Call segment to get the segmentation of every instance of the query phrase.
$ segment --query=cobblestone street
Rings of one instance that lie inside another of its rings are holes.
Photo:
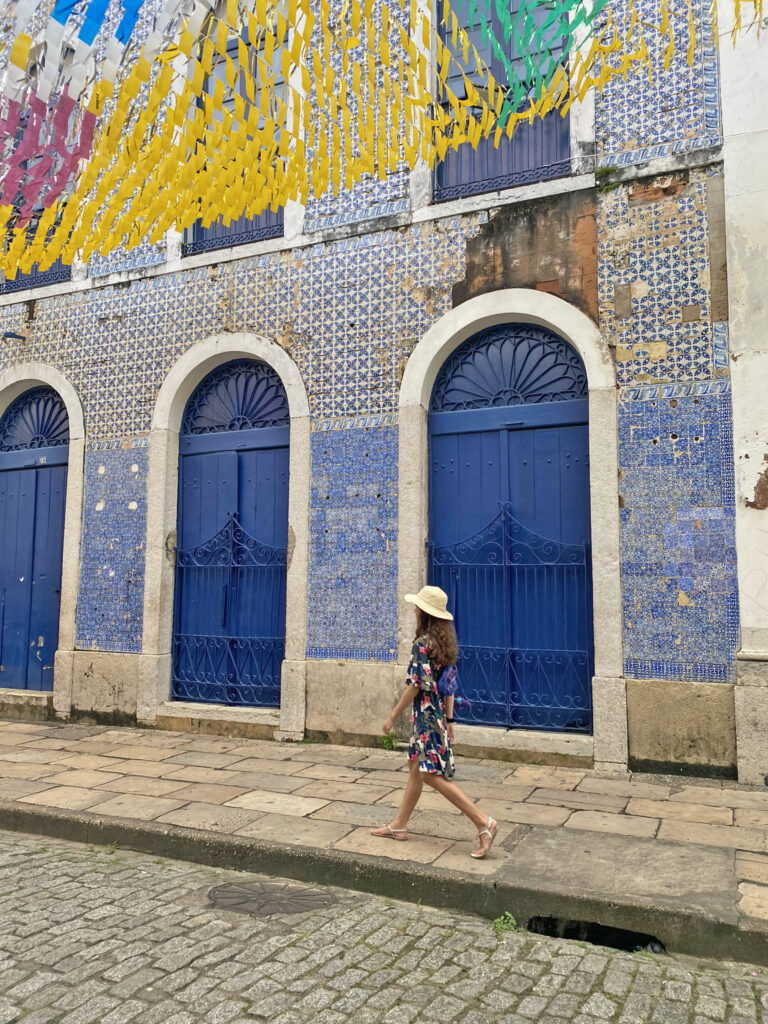
[[[211,906],[207,893],[226,882],[275,881],[132,853],[0,833],[0,1024],[92,1024],[194,1024],[241,1024],[258,1019],[278,1024],[438,1021],[560,1024],[608,1021],[624,1024],[704,1024],[721,1020],[731,1024],[768,1021],[768,969],[618,951],[520,933],[495,934],[491,922],[336,889],[321,892],[329,905],[305,912],[257,917]]]

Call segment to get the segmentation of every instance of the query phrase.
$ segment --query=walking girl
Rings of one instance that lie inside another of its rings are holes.
[[[453,695],[441,693],[439,684],[444,672],[454,667],[458,658],[458,644],[452,615],[447,609],[447,595],[439,587],[425,586],[415,595],[405,595],[405,601],[415,605],[417,626],[407,677],[406,689],[384,725],[384,732],[389,734],[402,711],[411,703],[413,731],[409,745],[409,777],[399,810],[391,823],[371,830],[372,835],[404,842],[408,837],[408,821],[420,797],[425,782],[448,800],[470,819],[477,830],[477,839],[470,855],[477,859],[484,858],[492,846],[499,825],[493,818],[483,815],[475,805],[451,779],[455,771],[452,744],[454,736]]]

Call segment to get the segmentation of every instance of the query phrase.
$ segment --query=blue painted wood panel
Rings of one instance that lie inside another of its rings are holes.
[[[0,551],[0,687],[47,691],[52,691],[54,658],[58,643],[62,557],[67,473],[66,464],[48,464],[44,458],[41,466],[36,453],[26,452],[28,466],[5,468],[2,461],[9,456],[0,453],[0,536],[4,539]],[[66,458],[67,447],[56,449],[57,456]],[[18,463],[19,453],[12,453],[11,463]]]

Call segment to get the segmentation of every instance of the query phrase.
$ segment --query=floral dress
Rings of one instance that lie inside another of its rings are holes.
[[[430,658],[424,637],[419,637],[413,645],[407,677],[408,684],[417,688],[413,702],[412,718],[413,730],[409,745],[409,760],[417,760],[419,771],[434,774],[441,774],[448,779],[452,778],[455,770],[453,753],[447,731],[444,700],[438,689],[434,666]]]

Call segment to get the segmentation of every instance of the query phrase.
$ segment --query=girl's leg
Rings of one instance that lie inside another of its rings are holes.
[[[446,779],[441,775],[425,774],[424,781],[448,800],[470,819],[478,830],[485,828],[488,823],[488,816],[482,814],[475,804],[470,800],[456,784]]]
[[[409,764],[409,777],[400,807],[391,824],[393,830],[405,830],[411,815],[421,795],[423,787],[423,774],[418,769],[418,761],[412,760]]]

